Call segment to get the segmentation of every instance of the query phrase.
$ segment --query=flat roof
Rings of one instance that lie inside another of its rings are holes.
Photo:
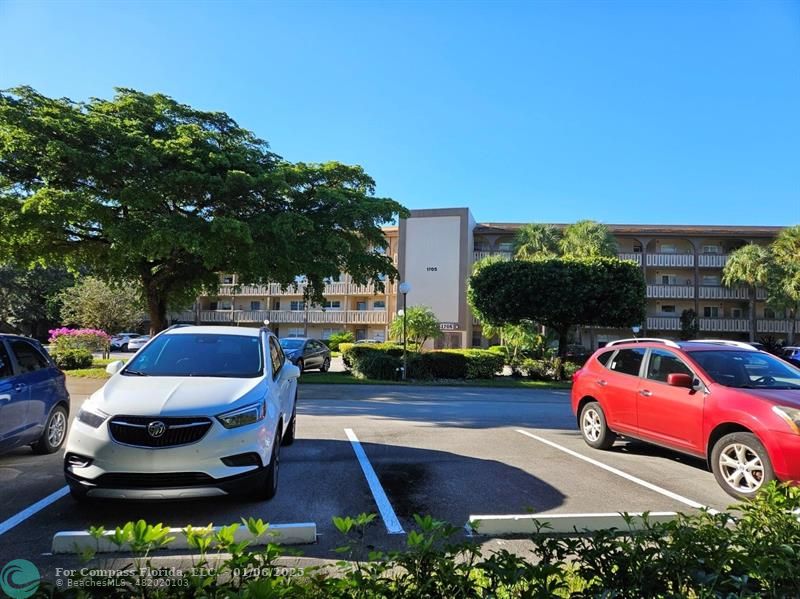
[[[762,237],[774,237],[786,227],[776,226],[747,226],[725,225],[675,225],[631,224],[605,224],[610,232],[619,235],[680,235],[729,236],[734,235]],[[477,234],[502,234],[516,231],[527,223],[479,223],[473,231]],[[564,228],[570,225],[563,223],[547,223],[559,228]]]

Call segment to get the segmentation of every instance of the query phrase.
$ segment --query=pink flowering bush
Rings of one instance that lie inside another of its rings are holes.
[[[73,349],[83,349],[93,351],[98,351],[107,352],[110,344],[110,337],[105,331],[98,329],[72,329],[65,327],[50,330],[49,343],[53,344],[53,353],[58,353]]]

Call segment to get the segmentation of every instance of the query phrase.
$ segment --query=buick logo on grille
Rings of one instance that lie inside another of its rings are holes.
[[[158,438],[164,435],[166,431],[166,426],[164,422],[158,421],[153,421],[148,424],[147,430],[150,436],[154,438]]]

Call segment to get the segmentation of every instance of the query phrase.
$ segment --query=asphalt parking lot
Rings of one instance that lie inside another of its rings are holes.
[[[463,527],[471,514],[546,514],[655,511],[690,511],[701,505],[723,510],[731,502],[701,461],[637,442],[619,442],[611,451],[599,452],[586,446],[577,432],[567,390],[528,390],[471,388],[316,385],[301,385],[296,444],[283,448],[278,496],[268,503],[235,499],[166,503],[124,503],[107,501],[80,506],[65,494],[60,454],[38,457],[25,448],[0,456],[0,563],[23,557],[45,567],[61,556],[48,556],[55,532],[82,529],[101,524],[108,529],[129,520],[141,518],[174,526],[228,524],[252,515],[273,523],[316,522],[319,542],[299,548],[306,555],[328,559],[341,540],[330,519],[334,516],[381,513],[368,536],[368,544],[383,548],[402,547],[405,532],[413,529],[413,514],[429,514]],[[74,414],[99,381],[75,380],[70,382]],[[367,475],[370,468],[376,476],[371,487]]]

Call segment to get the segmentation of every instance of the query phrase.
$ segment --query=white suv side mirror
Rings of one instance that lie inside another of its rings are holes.
[[[111,362],[107,365],[105,370],[107,374],[112,376],[118,373],[124,366],[124,362],[120,360],[115,361]]]
[[[299,378],[301,374],[299,367],[287,361],[283,367],[283,376],[290,380]]]

